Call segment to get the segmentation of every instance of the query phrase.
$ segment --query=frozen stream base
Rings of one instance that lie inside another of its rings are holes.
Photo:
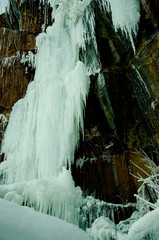
[[[63,171],[56,177],[41,179],[35,179],[28,181],[22,181],[7,185],[5,184],[0,185],[0,197],[18,204],[33,207],[35,210],[55,216],[64,220],[71,223],[78,225],[79,219],[79,210],[81,203],[82,193],[80,187],[75,187],[70,171],[69,171],[64,168],[63,167]]]

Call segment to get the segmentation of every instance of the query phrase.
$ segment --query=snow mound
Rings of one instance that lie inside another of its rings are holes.
[[[92,225],[92,228],[88,229],[87,230],[88,233],[91,239],[94,240],[126,240],[126,235],[118,232],[117,233],[116,226],[109,218],[105,217],[102,216],[102,217],[96,219]]]
[[[89,240],[88,236],[85,232],[80,229],[57,218],[37,212],[30,208],[20,206],[12,202],[7,201],[3,199],[0,199],[0,239],[7,240],[15,240],[19,239],[28,240],[62,240],[66,239],[73,240]]]
[[[137,221],[133,224],[129,231],[127,240],[158,240],[159,238],[159,208],[156,209],[148,213],[142,217]]]

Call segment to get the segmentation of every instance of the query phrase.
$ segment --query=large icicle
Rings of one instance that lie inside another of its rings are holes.
[[[132,45],[132,47],[135,53],[135,48],[133,38],[133,36],[136,36],[138,27],[138,23],[140,18],[140,0],[96,0],[98,3],[101,9],[102,9],[106,12],[110,12],[112,17],[112,21],[116,32],[119,28],[121,30],[130,41]]]

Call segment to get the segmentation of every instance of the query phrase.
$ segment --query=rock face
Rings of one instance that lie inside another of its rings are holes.
[[[75,163],[72,167],[72,172],[76,185],[81,186],[82,190],[87,194],[92,194],[98,198],[109,202],[118,203],[124,203],[135,200],[133,195],[137,191],[139,184],[135,177],[139,173],[145,177],[144,173],[136,166],[138,166],[148,171],[145,164],[149,164],[148,161],[139,151],[141,149],[151,156],[157,165],[159,161],[158,155],[159,151],[159,126],[158,122],[159,112],[159,33],[158,29],[159,13],[159,4],[157,0],[141,0],[141,17],[138,34],[135,41],[136,53],[134,54],[129,42],[122,37],[120,33],[116,33],[113,28],[109,16],[105,16],[96,6],[95,10],[96,22],[96,32],[97,42],[102,64],[102,72],[105,84],[101,86],[100,82],[102,75],[91,76],[91,86],[85,113],[85,132],[84,141],[80,140],[80,145],[75,154]],[[10,6],[10,13],[5,15],[0,15],[0,36],[2,49],[0,53],[0,113],[7,117],[14,103],[25,95],[28,83],[34,78],[34,68],[29,60],[26,60],[28,55],[32,56],[35,52],[35,39],[39,32],[44,31],[51,22],[51,9],[47,2],[43,5],[39,0],[27,1],[20,5],[18,0],[12,2]],[[1,129],[1,137],[6,126],[1,119],[0,131]]]
[[[138,175],[139,168],[133,165],[131,161],[135,163],[147,172],[148,170],[145,165],[149,164],[147,158],[143,157],[137,150],[143,149],[153,160],[157,165],[159,162],[158,154],[159,148],[159,126],[158,122],[159,116],[159,102],[158,98],[159,86],[159,80],[158,76],[159,66],[159,54],[158,21],[159,17],[157,9],[159,8],[157,1],[147,1],[143,0],[141,3],[141,16],[138,34],[135,42],[136,50],[134,55],[130,45],[116,33],[114,31],[108,18],[96,8],[96,29],[98,46],[102,63],[102,70],[105,81],[105,86],[100,86],[99,76],[93,77],[90,93],[87,103],[85,123],[85,141],[81,143],[76,155],[78,162],[83,164],[73,167],[73,173],[76,184],[81,186],[84,191],[108,202],[120,203],[130,201],[134,201],[134,194],[139,186],[137,179],[130,174],[131,171],[134,176]]]

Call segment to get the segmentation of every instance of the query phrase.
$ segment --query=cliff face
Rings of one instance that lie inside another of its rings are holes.
[[[141,0],[141,16],[138,34],[135,41],[136,53],[134,53],[129,42],[122,36],[120,32],[116,33],[112,26],[111,19],[103,14],[96,5],[95,11],[96,21],[96,37],[102,65],[102,71],[104,78],[104,84],[100,85],[100,76],[91,76],[91,84],[90,93],[88,97],[85,113],[85,132],[84,141],[80,140],[80,146],[75,155],[76,162],[72,167],[72,172],[76,185],[79,185],[88,194],[94,194],[96,197],[109,202],[119,203],[123,202],[134,201],[134,194],[139,186],[138,182],[130,173],[137,175],[138,171],[141,175],[142,173],[132,162],[146,170],[145,164],[147,161],[139,151],[141,149],[145,151],[158,165],[159,161],[158,157],[159,147],[159,125],[158,123],[159,107],[159,34],[158,29],[159,11],[159,4],[157,0]],[[0,59],[1,63],[0,68],[0,113],[7,117],[14,103],[25,95],[28,83],[34,78],[33,56],[35,52],[35,37],[51,23],[51,10],[50,6],[39,3],[39,0],[34,1],[26,1],[20,5],[18,1],[13,1],[10,7],[10,14],[0,15],[0,32],[1,46]],[[2,136],[5,127],[4,118],[1,118],[1,124],[0,128]],[[26,58],[29,54],[30,58]]]
[[[92,77],[92,83],[89,97],[87,102],[85,124],[85,141],[81,143],[80,147],[76,154],[78,159],[82,158],[84,159],[81,165],[73,168],[73,173],[76,183],[82,187],[89,194],[93,193],[97,198],[104,199],[105,201],[118,203],[130,201],[134,201],[133,195],[139,187],[139,183],[130,173],[136,176],[138,173],[143,174],[132,162],[146,171],[149,169],[144,165],[148,164],[147,159],[137,150],[144,150],[157,165],[159,162],[158,154],[159,146],[158,147],[159,139],[159,126],[158,122],[159,116],[159,102],[158,98],[159,88],[159,80],[158,76],[159,66],[158,56],[159,50],[158,22],[159,16],[158,12],[159,4],[157,1],[141,1],[141,15],[138,33],[135,41],[136,53],[134,54],[130,44],[119,33],[115,33],[112,27],[111,22],[105,15],[96,8],[96,31],[97,39],[102,65],[102,70],[105,81],[105,86],[100,86],[99,76]]]

